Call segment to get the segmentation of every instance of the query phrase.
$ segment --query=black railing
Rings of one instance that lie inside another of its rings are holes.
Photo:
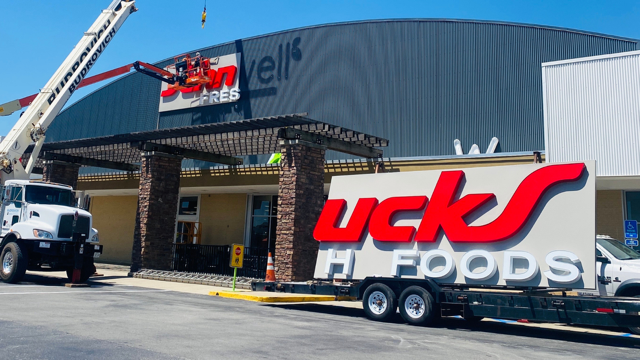
[[[233,275],[234,269],[229,265],[231,246],[227,245],[207,245],[185,244],[173,244],[173,270],[188,272],[195,272],[209,274],[225,275],[229,276]],[[266,269],[268,258],[268,249],[259,248],[245,247],[244,251],[243,268],[237,270],[237,276],[265,279],[266,274]]]

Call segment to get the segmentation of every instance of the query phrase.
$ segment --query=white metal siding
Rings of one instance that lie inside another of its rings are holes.
[[[583,59],[567,62],[543,64],[543,87],[546,159],[550,162],[564,162],[590,160],[597,160],[597,176],[625,176],[640,175],[640,52],[635,51],[614,57],[609,56],[600,58]]]

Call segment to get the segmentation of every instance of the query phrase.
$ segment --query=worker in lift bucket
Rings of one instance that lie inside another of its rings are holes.
[[[189,66],[187,63],[187,59],[185,56],[180,62],[176,62],[176,73],[178,80],[179,85],[184,85],[184,82],[186,78],[185,73],[186,73]]]

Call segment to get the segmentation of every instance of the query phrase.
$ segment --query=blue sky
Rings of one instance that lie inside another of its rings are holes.
[[[88,75],[94,75],[138,60],[153,62],[164,59],[176,54],[237,39],[304,26],[345,21],[396,18],[450,18],[506,21],[563,27],[640,39],[640,1],[546,1],[483,1],[479,0],[417,1],[363,1],[301,1],[272,0],[268,1],[208,1],[208,23],[204,30],[199,26],[204,0],[137,0],[138,12],[131,15]],[[111,0],[0,0],[0,67],[3,75],[0,90],[0,104],[37,92],[47,81],[102,10],[108,6]],[[7,117],[0,117],[0,135],[6,134],[19,118],[17,113]],[[76,92],[67,104],[73,103],[105,83],[90,86]]]

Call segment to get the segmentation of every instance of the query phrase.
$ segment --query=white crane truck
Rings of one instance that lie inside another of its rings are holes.
[[[363,310],[370,319],[384,321],[395,316],[397,309],[407,324],[429,325],[442,316],[460,316],[469,321],[478,321],[484,317],[626,328],[640,335],[640,299],[632,297],[640,294],[640,288],[628,281],[625,292],[612,297],[596,295],[578,295],[577,291],[595,291],[604,278],[596,275],[596,260],[602,261],[596,251],[595,218],[595,161],[582,163],[521,165],[450,170],[339,176],[333,178],[328,198],[316,224],[313,235],[319,246],[313,282],[258,282],[252,284],[253,290],[349,296],[362,300]]]
[[[55,271],[66,271],[71,282],[85,282],[95,271],[92,259],[102,253],[102,245],[98,245],[98,231],[92,227],[92,217],[89,212],[75,206],[75,198],[71,186],[29,179],[44,141],[46,130],[110,42],[129,15],[137,10],[133,0],[114,0],[107,9],[103,10],[96,20],[20,118],[0,144],[0,176],[2,183],[2,225],[0,249],[0,277],[4,282],[15,283],[22,279],[26,270]],[[33,150],[24,167],[22,159],[27,149],[33,142]]]

